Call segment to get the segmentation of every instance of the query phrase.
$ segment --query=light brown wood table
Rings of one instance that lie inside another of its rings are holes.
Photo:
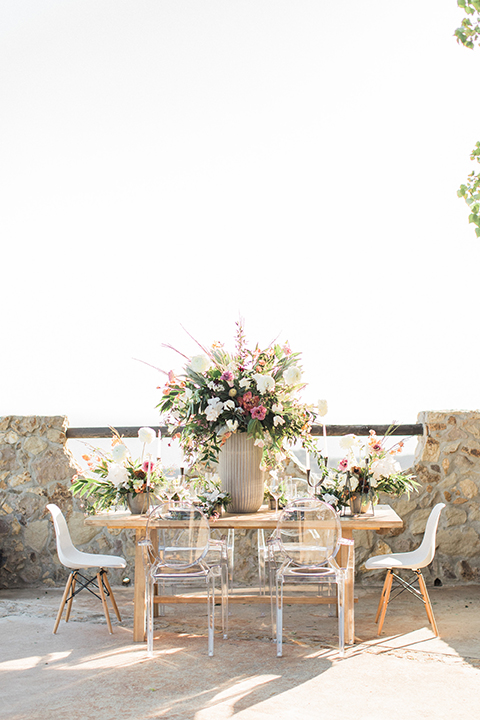
[[[91,526],[135,530],[136,536],[134,595],[134,623],[133,638],[135,642],[142,642],[145,638],[145,579],[142,552],[142,548],[137,544],[145,537],[146,515],[133,515],[128,512],[111,512],[86,517],[85,524]],[[374,516],[368,515],[345,516],[340,518],[343,536],[348,539],[354,539],[353,530],[373,530],[402,528],[404,522],[389,505],[376,505]],[[249,529],[273,531],[277,525],[275,512],[262,507],[257,513],[237,515],[226,513],[212,524],[213,529]],[[337,559],[340,565],[346,568],[345,611],[345,640],[347,644],[353,644],[355,640],[354,611],[354,576],[355,566],[354,545],[351,547],[350,562],[347,567],[348,546],[341,546]],[[228,602],[269,602],[269,598],[264,595],[245,594],[232,596]],[[284,602],[321,602],[325,598],[303,598],[285,597]],[[168,527],[172,527],[171,520]]]

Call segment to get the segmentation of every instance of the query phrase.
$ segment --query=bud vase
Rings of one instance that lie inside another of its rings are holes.
[[[240,514],[247,513],[255,513],[263,503],[264,493],[264,474],[260,469],[262,457],[262,449],[254,445],[254,440],[245,433],[235,433],[228,438],[222,448],[219,458],[219,472],[222,483],[222,490],[230,494],[231,502],[227,508],[227,512]]]

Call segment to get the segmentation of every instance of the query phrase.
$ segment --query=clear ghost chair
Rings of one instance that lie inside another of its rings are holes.
[[[340,655],[344,656],[344,616],[345,568],[339,566],[335,558],[341,544],[348,545],[349,551],[354,541],[342,538],[340,522],[337,513],[330,505],[314,498],[301,498],[290,503],[283,511],[279,519],[276,531],[268,541],[272,616],[273,622],[273,607],[276,606],[276,630],[277,656],[282,657],[283,621],[283,593],[285,584],[308,584],[335,583],[337,587],[339,650]]]
[[[268,563],[268,555],[266,533],[262,528],[257,531],[257,549],[258,561],[259,591],[260,595],[266,594],[267,590],[268,573],[266,567]],[[285,481],[285,493],[289,502],[299,498],[312,496],[312,489],[308,484],[307,480],[303,478],[293,477],[288,477]]]
[[[162,595],[157,599],[160,605],[177,602],[176,594],[178,586],[205,583],[207,590],[208,628],[208,655],[213,656],[214,640],[215,579],[220,576],[222,597],[222,622],[223,638],[227,637],[228,609],[228,556],[226,540],[211,540],[208,520],[202,512],[188,501],[171,501],[151,509],[147,517],[146,536],[139,544],[143,546],[146,577],[146,606],[147,648],[149,656],[153,654],[155,586],[160,585]],[[218,559],[214,562],[207,562],[207,555],[211,550],[216,551]],[[172,595],[165,595],[165,588],[172,588]]]

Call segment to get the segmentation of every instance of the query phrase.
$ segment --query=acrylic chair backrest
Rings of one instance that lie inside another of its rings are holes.
[[[70,566],[72,560],[72,556],[76,553],[76,549],[72,541],[64,515],[58,506],[54,504],[47,504],[47,508],[50,512],[52,516],[55,529],[57,552],[60,562],[65,565]]]
[[[422,564],[417,566],[418,568],[427,566],[434,558],[436,546],[436,534],[441,511],[445,507],[445,503],[438,503],[433,507],[427,520],[424,536],[421,544],[414,552],[417,557],[417,561]]]
[[[331,558],[335,557],[339,547],[341,536],[341,527],[337,513],[331,506],[315,498],[300,498],[288,504],[281,514],[277,526],[277,536],[284,554],[297,565],[315,567],[325,565]]]
[[[156,563],[179,570],[188,568],[199,563],[207,554],[209,547],[210,529],[208,520],[204,514],[190,502],[186,501],[171,502],[151,508],[147,518],[146,534],[152,543]]]

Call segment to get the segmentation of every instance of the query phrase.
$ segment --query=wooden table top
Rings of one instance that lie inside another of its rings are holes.
[[[225,513],[218,519],[210,523],[211,529],[275,529],[277,525],[276,512],[262,506],[258,512],[246,514],[235,514]],[[376,505],[374,516],[366,515],[344,516],[340,517],[341,526],[345,530],[373,530],[403,527],[403,521],[389,505]],[[89,526],[116,528],[144,529],[148,518],[144,515],[133,515],[128,511],[108,512],[86,517],[85,524]]]

